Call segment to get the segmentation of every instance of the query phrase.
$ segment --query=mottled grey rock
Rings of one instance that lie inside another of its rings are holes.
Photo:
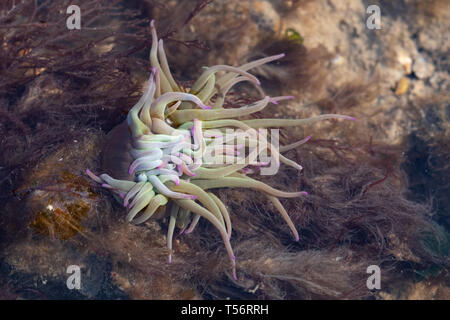
[[[421,79],[426,79],[433,75],[435,69],[434,65],[426,60],[423,56],[419,56],[414,62],[413,67],[413,71],[418,78]]]

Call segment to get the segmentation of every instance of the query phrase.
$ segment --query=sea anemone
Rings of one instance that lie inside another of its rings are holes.
[[[302,166],[280,154],[309,141],[309,135],[298,142],[285,146],[278,146],[277,131],[272,129],[269,142],[267,128],[297,126],[321,120],[337,118],[355,120],[351,117],[335,114],[327,114],[305,119],[261,119],[239,120],[235,119],[263,110],[269,103],[277,104],[281,101],[294,98],[290,96],[268,97],[261,88],[259,80],[246,71],[282,58],[284,54],[270,56],[235,67],[224,65],[209,66],[189,89],[185,89],[176,82],[170,71],[161,38],[158,42],[154,21],[151,22],[152,44],[150,54],[151,73],[142,97],[129,111],[125,122],[113,129],[104,152],[102,167],[108,172],[97,176],[88,169],[87,173],[92,179],[111,191],[127,210],[127,220],[134,224],[140,224],[152,217],[158,210],[163,209],[170,215],[167,238],[170,264],[172,257],[172,241],[175,227],[181,228],[181,233],[192,233],[201,216],[212,223],[220,233],[232,264],[233,275],[236,280],[235,256],[230,241],[232,233],[231,217],[225,205],[210,189],[230,187],[251,188],[262,192],[276,207],[291,230],[296,241],[299,241],[299,235],[294,224],[278,198],[289,198],[307,196],[306,191],[288,192],[279,190],[248,176],[253,173],[275,174],[281,162],[302,171]],[[260,100],[237,108],[224,108],[226,95],[235,84],[246,81],[254,85],[262,96]]]

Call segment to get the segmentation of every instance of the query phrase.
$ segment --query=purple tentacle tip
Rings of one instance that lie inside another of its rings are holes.
[[[298,242],[299,242],[299,236],[296,236],[295,241]]]
[[[280,58],[282,58],[286,56],[286,54],[285,53],[281,53],[280,56]]]
[[[168,263],[171,264],[172,262],[172,257],[170,254],[168,258]]]

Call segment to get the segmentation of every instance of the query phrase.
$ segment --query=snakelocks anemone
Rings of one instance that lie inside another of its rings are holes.
[[[284,54],[266,57],[237,67],[222,65],[208,67],[188,90],[179,86],[171,74],[161,38],[158,42],[155,26],[151,21],[152,42],[150,60],[152,70],[143,94],[139,101],[130,109],[125,122],[114,129],[103,162],[111,170],[98,176],[87,169],[87,174],[95,181],[111,191],[127,210],[127,220],[134,224],[143,223],[162,208],[170,215],[167,238],[170,264],[172,257],[172,241],[175,228],[180,228],[182,233],[191,233],[201,217],[212,223],[221,235],[231,262],[233,275],[236,280],[236,260],[230,241],[232,234],[231,218],[226,206],[211,190],[228,187],[250,188],[262,192],[276,207],[291,230],[296,241],[299,241],[299,235],[288,214],[278,199],[306,196],[304,191],[288,192],[275,189],[249,176],[250,173],[275,174],[281,162],[302,171],[301,165],[279,154],[307,142],[309,136],[291,145],[278,147],[276,131],[271,131],[269,143],[267,128],[295,126],[326,119],[355,119],[344,115],[328,114],[306,119],[254,119],[241,121],[236,118],[260,111],[270,103],[276,104],[280,101],[293,99],[289,96],[271,97],[265,95],[257,78],[246,71],[281,58]],[[227,94],[234,85],[245,80],[254,85],[262,96],[259,101],[236,108],[224,108],[224,102]]]

